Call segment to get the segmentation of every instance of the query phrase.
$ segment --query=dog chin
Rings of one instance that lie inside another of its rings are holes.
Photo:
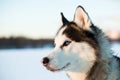
[[[52,66],[48,65],[46,67],[47,69],[53,72],[62,71],[66,70],[70,65],[70,63],[67,63],[66,65],[60,68],[58,68],[58,69]]]

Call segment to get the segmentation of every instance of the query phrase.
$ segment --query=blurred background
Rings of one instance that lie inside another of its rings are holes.
[[[63,12],[66,18],[71,21],[73,20],[74,13],[76,8],[78,5],[82,5],[88,13],[93,23],[102,29],[105,33],[109,40],[111,45],[111,49],[113,50],[115,55],[120,56],[120,8],[120,1],[118,0],[66,0],[62,0],[58,1],[54,0],[49,1],[47,0],[42,1],[40,0],[0,0],[0,80],[49,80],[47,79],[54,80],[59,80],[60,77],[62,77],[62,80],[68,80],[67,76],[66,78],[64,71],[56,74],[49,71],[44,68],[40,62],[41,58],[51,51],[54,45],[53,44],[53,39],[57,31],[61,25],[61,19],[60,12]]]

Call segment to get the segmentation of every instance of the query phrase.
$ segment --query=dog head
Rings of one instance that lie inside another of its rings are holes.
[[[61,27],[58,31],[56,35],[54,40],[55,46],[55,47],[47,56],[43,58],[42,62],[45,67],[49,70],[54,71],[76,71],[85,72],[89,71],[89,70],[93,65],[96,59],[97,43],[97,39],[96,41],[94,33],[91,28],[92,24],[92,23],[88,15],[82,6],[78,6],[75,12],[74,19],[73,21],[69,21],[64,17],[63,13],[61,13],[62,19],[62,23],[63,23]]]

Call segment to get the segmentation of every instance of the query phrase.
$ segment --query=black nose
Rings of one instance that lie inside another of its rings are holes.
[[[44,57],[43,60],[43,64],[46,65],[48,64],[50,60],[49,59],[48,57]]]

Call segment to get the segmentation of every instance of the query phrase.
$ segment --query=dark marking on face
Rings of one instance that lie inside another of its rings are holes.
[[[79,42],[83,42],[81,41],[86,42],[88,42],[92,47],[96,49],[96,46],[98,46],[97,43],[97,41],[94,34],[91,32],[87,30],[85,30],[79,27],[79,25],[78,27],[76,23],[72,22],[70,22],[70,23],[66,25],[66,29],[63,31],[63,35],[64,34],[69,38],[74,41]]]

